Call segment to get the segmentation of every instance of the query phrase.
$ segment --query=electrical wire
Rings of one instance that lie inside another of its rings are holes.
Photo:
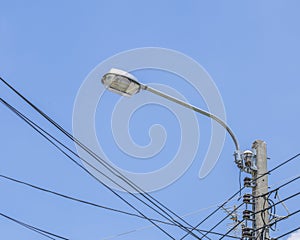
[[[120,210],[105,206],[101,205],[88,201],[80,199],[70,196],[51,190],[40,187],[14,178],[3,175],[0,175],[0,177],[10,181],[24,185],[34,189],[48,193],[70,200],[87,205],[88,205],[99,208],[123,214],[140,218],[145,219],[143,216],[136,214]],[[173,225],[178,226],[176,225],[171,223],[160,221],[161,220],[152,219],[152,220],[157,222],[166,224]]]
[[[93,166],[88,162],[70,149],[50,134],[33,122],[17,110],[0,98],[0,102],[4,104],[18,116],[28,124],[41,135],[53,145],[60,151],[77,165],[78,165],[78,163],[69,155],[61,148],[50,139],[46,136],[48,136],[67,149],[73,154],[79,158],[84,162],[94,169],[96,171],[103,175],[105,177],[112,181],[113,183],[122,188],[126,191],[126,189],[110,178],[105,175],[96,168]],[[135,195],[133,193],[129,192],[129,194],[143,203],[147,206],[155,211],[159,214],[164,217],[169,221],[172,222],[172,221],[164,216],[151,206],[140,199]],[[185,227],[185,229],[184,229],[179,225],[178,224],[173,222],[171,225],[179,227],[184,230],[187,231],[192,228],[190,227]],[[140,217],[155,222],[155,220],[150,218],[146,217],[144,215]],[[79,164],[81,168],[85,170],[89,173],[86,169]],[[156,222],[167,223],[162,221],[157,220]],[[192,235],[197,238],[199,237],[194,234]],[[197,231],[201,234],[204,235],[201,231]],[[98,180],[94,175],[93,177],[98,181]],[[153,224],[157,227],[159,225]],[[211,238],[205,237],[209,240]]]
[[[10,85],[2,78],[0,76],[1,81],[2,81],[11,89],[24,100],[39,113],[44,117],[51,123],[60,130],[64,133],[69,137],[71,137],[72,141],[73,141],[78,145],[84,149],[86,146],[79,144],[77,142],[72,135],[68,136],[67,132],[63,129],[55,122],[39,109],[23,96]],[[254,180],[254,181],[262,177],[267,174],[269,174],[273,171],[277,169],[291,161],[300,156],[300,153],[287,160],[281,164],[267,172],[255,179]],[[190,234],[192,234],[193,230],[194,230],[199,226],[195,226],[197,227],[194,227],[190,230],[187,233],[182,239],[186,236]],[[136,186],[139,190],[138,192],[140,193],[149,194],[141,190],[141,189],[133,183],[134,185],[133,189],[135,189]],[[208,216],[208,218],[211,216],[221,208],[218,208],[218,209]],[[186,221],[180,218],[173,212],[171,213],[181,220]],[[95,153],[88,151],[86,152],[91,153],[92,153],[92,156]],[[172,218],[174,222],[178,223],[177,221]],[[184,226],[182,224],[181,227],[188,228]],[[129,180],[127,179],[124,181],[126,182]],[[241,192],[242,188],[238,191]],[[153,200],[152,196],[150,195],[152,200]],[[160,202],[156,202],[159,203],[160,206],[161,204]],[[207,220],[207,218],[203,220]],[[119,175],[116,176],[120,177]],[[164,208],[166,207],[164,206],[163,206]],[[200,223],[201,224],[203,221]]]
[[[269,218],[269,223],[276,219],[276,209],[274,201],[269,198],[267,200],[269,206],[274,206],[270,209]],[[270,227],[272,231],[275,231],[276,229],[276,223],[273,228],[273,226]],[[262,218],[265,224],[264,214],[262,214]],[[264,204],[264,209],[265,207],[265,202]]]
[[[296,192],[298,193],[295,193],[286,198],[281,200],[282,201],[279,201],[272,205],[266,208],[261,210],[254,213],[253,212],[253,216],[257,214],[261,214],[260,213],[268,210],[274,206],[275,206],[281,203],[291,199],[299,195],[300,195],[300,192]],[[287,216],[284,218],[287,218],[288,214]]]
[[[199,223],[196,225],[187,233],[179,240],[181,240],[187,237],[190,233],[191,232],[196,229],[202,224],[206,221],[211,217],[223,207],[230,201],[238,195],[245,187],[243,187],[240,189],[224,202],[216,209],[212,212]]]
[[[69,238],[66,238],[48,231],[44,230],[41,229],[28,224],[11,217],[2,213],[0,213],[0,217],[1,216],[20,225],[26,228],[43,236],[53,240],[56,240],[57,238],[65,240],[69,240]]]
[[[272,222],[272,223],[267,224],[265,223],[263,227],[258,228],[253,231],[253,233],[257,232],[261,232],[259,233],[263,234],[264,229],[268,228],[266,227],[271,227],[279,222],[288,218],[300,212],[300,210],[294,211],[296,212],[291,213],[284,217]],[[272,205],[267,208],[265,208],[252,214],[251,217],[255,216],[256,214],[260,214],[265,211],[267,211],[273,207],[283,202],[293,198],[300,194],[300,192],[299,192],[297,193],[296,193]],[[236,227],[242,222],[245,220],[243,220],[227,232],[225,233],[223,237],[218,240],[220,240],[224,238],[228,234]]]
[[[269,174],[274,171],[288,163],[296,159],[300,156],[300,153],[297,154],[290,158],[286,160],[280,164],[268,171],[264,173],[256,178],[251,181],[254,182],[259,179],[263,177],[268,174]]]
[[[153,226],[148,225],[150,226],[146,226],[136,229],[135,229],[128,231],[124,232],[111,236],[106,237],[101,239],[102,240],[108,240],[115,239],[122,236],[137,232],[138,231],[146,230],[147,229]],[[221,236],[224,234],[220,233],[211,231],[210,234],[214,234],[216,236]],[[233,236],[231,235],[227,235],[227,237],[234,239],[240,239],[240,237]],[[195,229],[198,231],[204,232],[208,232],[209,231]]]
[[[300,193],[296,193],[292,195],[291,196],[279,201],[279,202],[273,204],[269,204],[269,207],[258,212],[252,214],[253,217],[256,214],[261,214],[265,211],[273,208],[277,205],[286,201],[300,194]],[[300,177],[298,174],[297,176],[285,183],[281,185],[275,189],[265,194],[260,195],[255,197],[262,197],[268,194],[278,191],[279,189],[284,187],[299,179]],[[268,174],[273,171],[274,171],[284,165],[295,159],[300,156],[300,154],[297,154],[292,157],[275,167],[266,173],[267,174]],[[228,234],[241,224],[244,220],[242,220],[234,226],[221,237],[220,239],[222,239],[227,236],[228,236]],[[258,178],[254,179],[255,180],[263,176],[259,176]],[[276,222],[271,223],[274,224],[276,224]],[[286,216],[284,219],[287,218]]]
[[[145,198],[171,219],[175,223],[177,223],[180,228],[188,232],[189,232],[185,226],[181,224],[172,217],[172,215],[179,219],[190,227],[192,227],[188,222],[183,219],[178,215],[156,199],[142,189],[129,179],[125,177],[122,173],[109,164],[101,158],[90,149],[77,139],[74,137],[50,117],[41,110],[31,102],[23,95],[7,82],[0,76],[0,80],[16,94],[22,99],[30,106],[48,121],[64,134],[70,139],[84,150],[91,156],[112,173],[118,178],[122,180]],[[199,240],[199,236],[194,236],[197,237]],[[189,233],[192,234],[194,233]]]
[[[254,198],[265,197],[263,196],[268,195],[272,193],[276,192],[280,189],[300,179],[300,175],[297,175],[297,176],[293,178],[287,182],[284,183],[278,187],[277,187],[274,189],[266,193],[262,194],[258,196],[254,196]]]
[[[242,224],[245,220],[244,219],[240,221],[230,229],[224,234],[221,236],[222,237],[218,239],[220,240],[224,238],[224,237],[228,237],[230,232],[237,228],[240,224]]]
[[[292,230],[277,237],[270,239],[273,240],[277,240],[283,237],[293,233],[296,231],[300,229],[300,226]]]
[[[91,202],[80,199],[60,193],[31,184],[14,178],[3,175],[0,175],[0,177],[13,182],[24,185],[31,188],[36,189],[43,192],[49,193],[53,195],[77,202],[91,206],[111,211],[131,216],[139,218],[145,219],[144,217],[137,214],[132,213],[104,206]],[[150,219],[161,224],[164,224],[172,226],[178,226],[176,224],[159,220],[155,219]],[[134,232],[151,227],[153,227],[153,225],[149,225],[139,229],[126,232],[127,233],[118,234],[118,236],[124,235],[128,233]],[[206,230],[202,230],[196,229],[197,231],[207,233],[205,232],[209,232]],[[221,233],[213,232],[210,233],[217,235],[222,235]],[[229,237],[233,238],[237,238],[239,237],[231,236]],[[106,239],[108,238],[103,238]]]
[[[300,153],[297,154],[290,158],[273,168],[267,172],[256,178],[251,181],[254,182],[260,178],[266,175],[267,174],[269,174],[274,171],[286,164],[299,157],[300,155]],[[222,205],[215,210],[210,214],[203,220],[198,224],[194,227],[197,228],[204,222],[209,218],[212,216],[219,210],[229,201],[242,191],[245,187],[240,188],[240,190],[231,197]],[[239,225],[241,223],[239,223],[235,226],[229,231],[227,232],[229,233]],[[289,182],[292,182],[300,178],[300,176],[295,179],[294,179]],[[189,234],[187,234],[180,239],[183,239]],[[277,187],[276,189],[278,189]]]
[[[260,236],[264,231],[267,227],[272,229],[272,226],[277,224],[278,222],[288,218],[291,216],[296,214],[300,212],[300,210],[297,211],[293,213],[289,214],[288,215],[270,223],[270,221],[267,225],[264,218],[262,218],[264,222],[264,226],[259,228],[256,228],[252,233],[259,232],[258,236]],[[251,217],[255,216],[257,214],[263,214],[263,212],[267,211],[270,209],[283,202],[293,198],[299,195],[300,193],[300,192],[298,192],[284,199],[273,204],[266,208],[263,208],[263,209],[252,214],[251,213]],[[230,232],[229,230],[224,236],[232,231],[232,228]],[[223,238],[222,236],[221,240]]]
[[[279,189],[284,187],[299,179],[300,179],[300,175],[298,175],[298,176],[283,184],[275,189],[271,191],[270,192],[270,193],[277,192]]]
[[[73,162],[75,164],[101,184],[119,198],[129,206],[154,225],[155,226],[161,231],[165,234],[172,239],[176,239],[168,233],[168,232],[163,229],[157,224],[147,217],[139,210],[135,207],[119,194],[97,178],[84,167],[68,154],[57,144],[53,141],[55,138],[51,135],[45,131],[43,130],[17,110],[1,98],[0,97],[0,102],[2,103],[12,111],[19,117],[24,121],[42,136]],[[81,158],[82,162],[83,161],[91,167],[93,168],[101,174],[103,174],[102,173],[88,162]],[[62,143],[58,141],[59,144],[63,144]],[[52,140],[49,137],[51,136]]]
[[[154,226],[148,225],[150,226],[145,226],[138,229],[135,229],[128,231],[112,236],[107,237],[101,240],[103,240],[114,239],[120,236],[126,235],[137,231],[143,230]],[[225,203],[223,201],[217,204],[212,205],[209,207],[202,209],[200,209],[200,211],[210,209],[210,208],[215,207],[217,206],[218,208],[221,204]],[[193,215],[198,213],[199,211],[198,209],[198,211],[194,211],[181,216],[181,217],[185,217]],[[239,237],[232,236],[228,234],[227,233],[227,237],[231,238],[235,238],[240,239]],[[195,230],[200,231],[204,233],[209,231],[201,230],[197,228],[197,229]],[[224,235],[222,234],[218,234],[214,232],[211,232],[211,234],[216,234],[222,236]],[[235,200],[240,200],[240,197],[239,197]]]
[[[276,170],[286,164],[299,157],[300,155],[300,153],[297,154],[283,162],[275,167],[268,171],[268,173],[270,173]]]
[[[232,216],[232,214],[236,211],[243,205],[245,204],[243,203],[242,203],[237,207],[232,210],[232,211],[227,214],[227,216],[226,216],[222,219],[216,224],[206,233],[205,234],[203,237],[210,233],[211,233],[212,229],[213,230],[218,226],[230,216]]]
[[[300,213],[300,209],[298,210],[294,211],[296,212],[291,213],[284,218],[279,219],[274,223],[269,224],[259,228],[255,229],[254,232],[260,231],[261,230],[267,227],[269,227],[274,224],[282,221],[285,220],[290,217],[299,213]]]
[[[291,177],[289,177],[284,179],[279,181],[280,182],[275,183],[268,187],[271,188],[269,189],[274,188],[274,190],[276,190],[278,185],[282,184],[283,183],[287,183],[285,182],[295,179],[293,178],[297,178],[300,177],[300,175],[295,175]]]

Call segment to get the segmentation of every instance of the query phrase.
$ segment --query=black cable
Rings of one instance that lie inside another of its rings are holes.
[[[67,157],[75,164],[83,170],[110,191],[128,205],[136,211],[146,219],[172,239],[176,239],[173,237],[167,232],[154,222],[150,219],[147,217],[135,207],[122,197],[122,196],[112,189],[107,185],[101,181],[80,164],[73,158],[68,154],[53,141],[48,137],[47,136],[51,136],[52,139],[56,139],[54,137],[47,133],[47,135],[46,134],[46,131],[43,130],[17,110],[14,108],[9,104],[2,99],[0,97],[0,102],[4,104],[6,106],[36,131],[54,146]],[[101,172],[93,166],[88,162],[81,158],[79,158],[91,167],[95,169],[93,170],[99,171],[100,174],[104,174]],[[58,141],[59,143],[63,145],[62,143]]]
[[[218,226],[226,219],[230,216],[232,216],[232,214],[236,211],[243,205],[245,204],[243,203],[242,203],[236,208],[235,208],[222,219],[209,230],[203,237],[204,237],[208,234]]]
[[[0,97],[0,102],[4,104],[6,106],[12,111],[19,117],[28,124],[41,135],[53,145],[66,156],[74,162],[75,161],[75,164],[79,164],[77,162],[61,148],[59,146],[49,139],[49,137],[69,151],[74,155],[79,158],[88,165],[103,176],[105,177],[113,183],[121,188],[135,198],[162,216],[167,220],[174,223],[174,226],[176,226],[187,232],[192,226],[188,228],[178,224],[178,223],[173,221],[169,218],[165,216],[156,209],[151,206],[139,198],[134,194],[130,192],[122,186],[96,168],[87,161],[79,156],[78,154],[73,151],[61,142],[46,131],[25,116],[16,109],[2,99]],[[144,218],[150,220],[152,219],[148,218]],[[200,232],[200,234],[204,235],[204,234]],[[79,167],[83,168],[81,165]],[[206,237],[209,239],[211,238]],[[195,237],[198,238],[198,236]]]
[[[279,219],[274,223],[271,223],[267,225],[262,227],[255,230],[253,231],[256,232],[266,227],[269,227],[274,224],[287,219],[288,218],[299,213],[300,213],[300,209],[296,211],[287,215],[286,217]]]
[[[0,175],[0,177],[8,180],[14,182],[33,188],[38,190],[41,191],[55,195],[63,198],[77,202],[95,207],[111,211],[123,214],[140,218],[145,219],[144,217],[137,214],[132,213],[116,209],[108,207],[91,202],[80,199],[70,196],[51,190],[40,187],[23,181],[3,175]],[[159,220],[151,219],[154,221],[167,224],[167,222],[164,222]],[[169,224],[173,225],[172,223]]]
[[[254,182],[264,176],[271,173],[272,172],[276,170],[286,164],[299,157],[300,155],[300,153],[297,154],[283,162],[270,170],[261,175],[251,181]]]
[[[252,180],[253,182],[266,175],[267,174],[269,174],[277,169],[293,160],[300,156],[300,153],[299,153],[288,159],[282,163],[273,168],[269,171],[263,174],[255,179]],[[300,178],[300,176],[299,176],[295,178],[284,184],[283,184],[272,191],[262,195],[256,197],[263,197],[263,196],[272,192],[277,191],[282,187],[283,187],[295,181]],[[226,233],[229,233],[241,223],[241,222],[239,223],[231,229]],[[280,203],[284,201],[288,199],[286,199],[279,202]],[[241,190],[245,188],[244,186]],[[274,206],[278,204],[277,202]],[[295,196],[298,195],[297,193]],[[210,217],[209,215],[208,217]]]
[[[255,181],[260,178],[268,174],[295,159],[300,156],[300,153],[299,153],[288,159],[282,163],[272,169],[264,174],[251,181]],[[295,181],[300,178],[300,176],[297,177],[282,185],[278,187],[272,191],[257,197],[263,197],[263,196],[272,192],[277,191],[282,187],[283,187]],[[220,239],[222,239],[227,236],[228,236],[229,233],[241,224],[244,220],[241,221],[234,226],[221,237]],[[276,206],[276,205],[285,201],[289,199],[290,198],[288,198],[270,206],[271,207]],[[219,208],[216,210],[205,219],[205,220],[219,210]],[[291,196],[289,197],[294,197],[300,193],[298,193]],[[256,214],[261,213],[264,211],[259,211],[261,212],[254,213],[253,216]],[[201,223],[196,226],[199,227]],[[235,193],[234,197],[236,195]],[[241,189],[242,190],[244,187]],[[267,210],[266,208],[265,210]]]
[[[189,226],[192,227],[189,223],[156,199],[146,192],[125,176],[118,170],[116,169],[101,158],[90,149],[77,139],[68,132],[50,117],[41,110],[31,102],[24,96],[13,87],[0,76],[0,80],[8,87],[28,104],[36,111],[65,135],[89,154],[91,156],[118,178],[122,180],[145,198],[172,219],[173,222],[178,224],[185,231],[189,232],[186,227],[181,224],[174,219],[168,212],[169,212]],[[199,238],[198,236],[195,237]]]
[[[23,181],[10,177],[4,175],[0,175],[0,178],[3,178],[10,181],[24,185],[34,189],[48,193],[73,201],[81,203],[87,205],[107,210],[135,217],[145,219],[144,217],[137,214],[132,213],[112,208],[101,205],[91,202],[80,199],[70,196],[51,190],[40,187]],[[176,224],[155,219],[150,219],[152,220],[159,223],[172,226],[177,226]],[[197,231],[205,233],[209,231],[205,230],[196,229]],[[209,232],[212,234],[218,235],[222,235],[221,233],[213,232]],[[232,236],[228,237],[240,239],[238,237]]]
[[[296,192],[298,193],[293,194],[288,197],[284,198],[286,199],[281,200],[270,206],[266,208],[256,212],[251,215],[251,216],[255,216],[256,214],[260,214],[262,212],[266,211],[275,206],[279,204],[295,197],[299,195],[300,195],[300,192]],[[283,218],[286,218],[290,215],[288,215]]]
[[[274,217],[275,219],[276,210],[276,206],[274,202],[270,199],[271,194],[270,194],[266,197],[267,196],[262,197],[264,198],[263,209],[266,209],[266,203],[268,203],[268,207],[269,206],[271,207],[267,209],[271,210],[269,212],[269,217],[268,221],[269,223],[271,222]],[[261,218],[265,226],[266,225],[267,225],[265,218],[264,210],[259,213],[261,214]],[[270,229],[274,231],[276,230],[271,225]],[[263,230],[261,234],[263,235],[263,231],[264,232]],[[275,227],[276,229],[276,225],[275,223]],[[271,217],[272,215],[273,217],[273,218]]]
[[[299,179],[300,179],[300,175],[283,184],[271,191],[270,192],[270,193],[277,192],[279,189],[284,187]]]
[[[278,191],[279,189],[284,187],[299,179],[300,179],[300,175],[298,175],[298,176],[281,185],[278,187],[277,187],[274,189],[268,192],[257,196],[252,196],[255,198],[263,197],[264,196]]]
[[[300,210],[297,211],[292,213],[278,220],[268,224],[264,223],[264,226],[256,229],[255,230],[254,232],[256,232],[266,228],[267,227],[271,227],[281,221],[288,218],[289,217],[300,212]],[[254,216],[257,214],[261,213],[265,211],[267,211],[271,208],[283,202],[295,197],[300,194],[300,192],[296,193],[270,206],[266,208],[256,212],[251,215]]]
[[[268,224],[265,223],[263,227],[258,228],[253,231],[253,233],[257,232],[261,230],[260,234],[263,234],[264,230],[268,227],[270,227],[270,228],[274,225],[275,225],[279,222],[288,218],[300,212],[300,210],[298,210],[278,220]],[[273,207],[296,196],[300,194],[300,192],[298,192],[272,205],[267,208],[263,209],[252,214],[253,217],[255,215],[261,213],[268,210]],[[239,223],[231,229],[226,233],[225,233],[223,237],[218,240],[220,240],[224,238],[228,234],[243,221],[242,221]],[[258,237],[260,236],[259,234]]]
[[[270,206],[274,206],[270,209],[269,218],[269,222],[273,221],[276,217],[276,209],[274,201],[268,198],[268,205]],[[276,223],[273,228],[273,226],[272,226],[269,228],[273,231],[277,230],[276,229]]]
[[[190,234],[189,232],[194,230],[196,229],[208,219],[221,209],[223,207],[236,196],[241,192],[239,191],[241,191],[246,187],[243,187],[240,189],[234,194],[229,198],[221,205],[206,217],[199,223],[195,226],[185,235],[179,240],[181,240],[188,236]]]
[[[273,240],[277,240],[281,238],[294,232],[300,229],[300,226],[292,230],[277,237],[270,239]]]
[[[37,111],[44,117],[53,124],[55,125],[53,126],[59,127],[59,125],[50,118],[40,110],[28,100],[22,95],[17,91],[2,78],[0,76],[1,81],[2,81],[12,90],[25,101],[32,107]],[[283,163],[279,165],[271,170],[260,176],[256,179],[255,180],[262,177],[267,174],[268,174],[273,171],[277,169],[285,164],[298,157],[299,155],[300,157],[300,153],[298,154],[290,159],[289,159]],[[71,136],[73,140],[75,139]],[[59,128],[58,128],[58,129],[62,130]]]
[[[69,240],[69,238],[66,238],[61,236],[48,231],[43,230],[41,229],[28,224],[20,221],[14,218],[8,216],[2,213],[0,213],[0,217],[1,216],[18,224],[24,227],[41,235],[50,239],[55,240],[57,238],[65,240]]]
[[[265,226],[266,224],[264,213],[266,211],[262,211],[260,212],[262,220],[264,224]],[[269,200],[265,197],[267,196],[264,196],[263,210],[264,209],[266,209],[266,205],[265,207],[267,201]],[[272,209],[271,207],[270,209]]]
[[[300,194],[300,192],[298,192],[278,202],[273,205],[268,207],[268,208],[261,210],[252,214],[251,216],[253,216],[260,213],[265,211],[273,207],[296,196]],[[300,212],[300,210],[299,210],[295,212],[286,216],[285,217],[274,222],[270,224],[266,225],[263,227],[257,229],[253,232],[256,232],[265,228],[266,227],[270,227],[272,225],[277,224],[277,222],[282,221],[282,220],[287,218]],[[223,239],[224,237],[228,236],[228,234],[241,224],[244,220],[244,219],[238,223],[229,230],[224,234],[223,235],[219,240]]]
[[[300,153],[297,154],[290,158],[285,161],[277,166],[268,171],[270,173],[274,171],[275,170],[276,170],[284,165],[297,158],[300,156]]]
[[[221,238],[218,239],[220,240],[224,238],[224,237],[228,237],[229,235],[228,234],[235,229],[241,224],[244,222],[244,219],[240,221],[230,229],[224,234],[223,234]]]

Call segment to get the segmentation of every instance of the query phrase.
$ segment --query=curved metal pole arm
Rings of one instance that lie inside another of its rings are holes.
[[[157,95],[176,103],[182,106],[192,110],[208,117],[214,120],[224,127],[231,137],[235,145],[237,151],[240,151],[238,141],[233,132],[227,124],[222,120],[216,116],[206,111],[196,107],[178,99],[150,87],[145,85],[141,85],[141,89],[144,90],[146,90]]]

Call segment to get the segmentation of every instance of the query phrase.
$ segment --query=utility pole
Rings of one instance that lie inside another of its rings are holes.
[[[264,226],[268,226],[269,222],[269,214],[267,209],[268,207],[268,183],[267,164],[267,152],[266,143],[260,140],[256,140],[253,144],[252,148],[253,148],[255,156],[257,170],[252,171],[252,179],[258,179],[254,183],[252,190],[252,194],[254,198],[253,211],[255,213],[254,220],[254,230],[259,230],[255,232],[254,239],[263,240],[269,240],[269,228]]]

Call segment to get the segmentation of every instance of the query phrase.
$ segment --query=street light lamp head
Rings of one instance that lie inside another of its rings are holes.
[[[107,89],[111,91],[119,94],[125,96],[131,96],[137,93],[141,90],[142,86],[133,75],[125,71],[113,68],[111,70],[102,77],[101,81]]]

